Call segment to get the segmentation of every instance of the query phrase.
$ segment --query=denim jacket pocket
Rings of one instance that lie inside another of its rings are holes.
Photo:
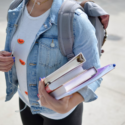
[[[56,66],[60,64],[62,59],[62,55],[59,49],[58,42],[58,40],[54,38],[55,39],[49,38],[43,38],[39,39],[39,49],[40,47],[39,52],[39,61],[40,65],[44,65],[43,66],[51,68]]]

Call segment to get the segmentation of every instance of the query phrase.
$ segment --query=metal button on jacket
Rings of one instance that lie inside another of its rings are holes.
[[[31,66],[35,66],[37,64],[30,63],[29,65]]]
[[[47,26],[48,25],[44,24],[44,27],[47,28]]]
[[[16,27],[18,27],[18,25],[16,24],[13,25]]]
[[[54,41],[52,39],[51,46],[51,47],[55,47]]]
[[[50,20],[49,25],[51,26],[52,25]]]

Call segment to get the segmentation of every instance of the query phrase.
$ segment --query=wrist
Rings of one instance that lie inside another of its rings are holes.
[[[69,110],[69,111],[74,108],[74,107],[78,105],[85,100],[84,99],[77,91],[76,93],[74,93],[70,99],[69,104],[69,108],[68,106]]]

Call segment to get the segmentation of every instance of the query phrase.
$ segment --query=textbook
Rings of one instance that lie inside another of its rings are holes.
[[[66,83],[62,86],[58,88],[54,91],[49,94],[54,97],[54,98],[58,100],[64,97],[72,94],[87,86],[100,78],[111,71],[115,68],[115,64],[111,64],[109,65],[108,65],[98,69],[97,70],[96,74],[89,79],[83,82],[82,83],[83,75],[85,73],[78,75],[80,76],[76,77],[70,81]],[[77,82],[81,83],[81,84],[75,87],[72,87],[71,83],[72,84],[76,84]]]
[[[60,77],[54,81],[50,84],[45,87],[46,90],[49,94],[51,92],[62,85],[63,84],[77,76],[77,75],[82,73],[86,71],[85,69],[84,71],[81,64],[79,67],[75,68],[69,72]]]
[[[77,55],[72,59],[61,67],[54,72],[47,76],[44,80],[46,88],[46,91],[49,93],[57,88],[66,82],[75,77],[79,74],[85,71],[82,67],[83,63],[86,61],[82,53],[80,53]]]
[[[93,67],[94,68],[90,68],[89,70],[84,71],[77,76],[70,80],[65,83],[57,89],[54,91],[49,94],[55,97],[55,98],[62,95],[76,87],[82,83],[86,81],[96,74],[97,72],[97,70]]]

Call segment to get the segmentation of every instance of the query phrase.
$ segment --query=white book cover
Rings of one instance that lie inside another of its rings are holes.
[[[80,53],[77,55],[72,59],[61,67],[54,72],[47,76],[44,80],[45,84],[47,84],[51,83],[63,75],[75,68],[79,66],[85,62],[86,61],[82,53]]]
[[[59,87],[68,81],[72,79],[78,75],[78,74],[82,74],[81,73],[86,71],[85,69],[84,71],[82,65],[79,66],[75,68],[69,72],[65,74],[50,84],[51,85],[46,86],[46,91],[49,92],[50,92],[55,89]]]

